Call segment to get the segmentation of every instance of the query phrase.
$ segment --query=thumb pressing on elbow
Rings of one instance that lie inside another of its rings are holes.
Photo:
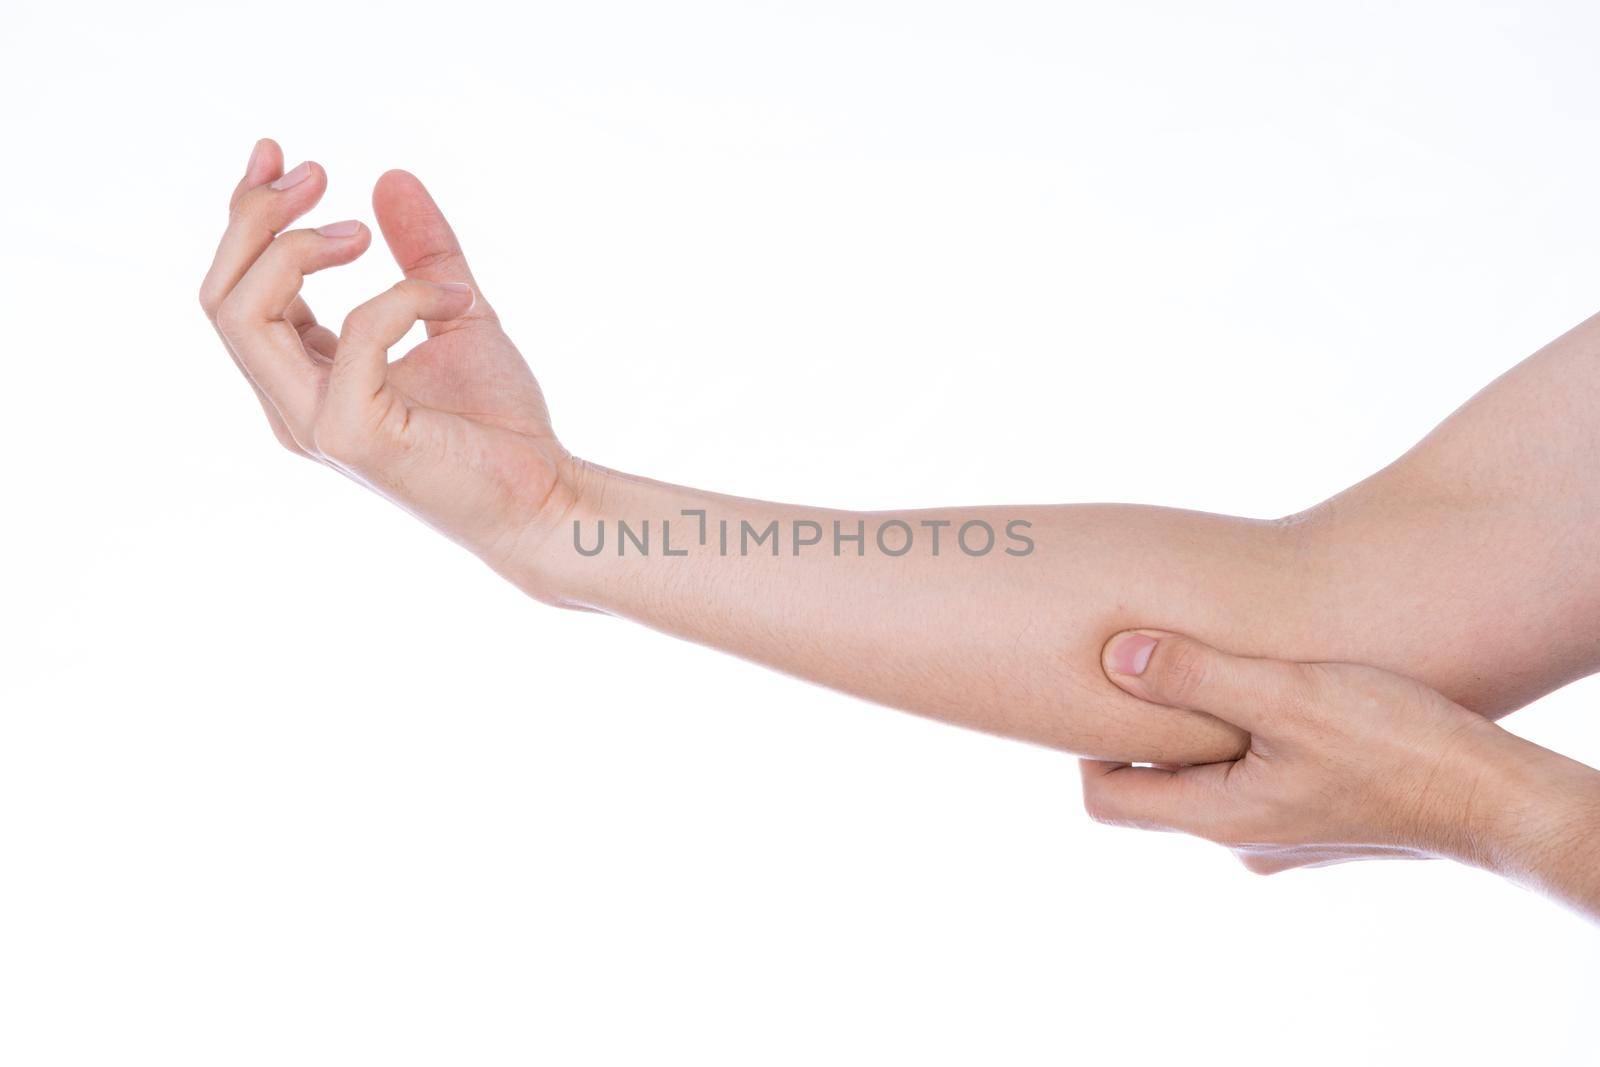
[[[1102,661],[1107,678],[1131,695],[1153,703],[1210,714],[1252,733],[1261,720],[1262,695],[1275,680],[1274,671],[1295,666],[1232,656],[1186,636],[1149,629],[1118,633],[1103,648]],[[1190,767],[1140,766],[1107,761],[1081,760],[1085,809],[1095,821],[1144,829],[1173,830],[1225,842],[1231,836],[1237,802],[1228,779],[1235,763],[1221,763]]]
[[[1254,734],[1274,715],[1267,710],[1284,704],[1286,695],[1299,696],[1305,687],[1301,664],[1233,656],[1191,638],[1159,630],[1137,630],[1118,633],[1108,641],[1101,656],[1107,678],[1131,695],[1150,702],[1210,714]]]

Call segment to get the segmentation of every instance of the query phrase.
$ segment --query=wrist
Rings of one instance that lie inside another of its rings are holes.
[[[1481,747],[1476,758],[1477,772],[1465,814],[1465,836],[1455,857],[1517,881],[1536,882],[1549,857],[1567,848],[1574,839],[1593,833],[1600,820],[1600,772],[1497,728],[1497,742]]]
[[[492,567],[529,595],[545,603],[561,607],[584,607],[583,580],[593,575],[595,568],[576,565],[583,559],[574,550],[570,531],[574,522],[589,522],[607,496],[614,472],[565,453],[557,463],[553,483],[526,520],[505,531],[486,558]]]

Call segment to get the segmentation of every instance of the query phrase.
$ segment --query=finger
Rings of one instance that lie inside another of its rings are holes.
[[[319,324],[304,299],[297,296],[285,312],[285,320],[295,327],[307,352],[319,361],[331,364],[336,350],[337,335]]]
[[[277,177],[282,169],[282,151],[271,139],[261,139],[253,147],[245,172],[230,198],[230,210],[237,204],[244,193]],[[263,411],[275,436],[284,447],[297,454],[307,455],[287,427],[281,415],[271,401],[253,381],[236,354],[224,339],[223,347],[249,385]],[[224,283],[230,288],[236,278],[226,281],[214,263],[200,289],[200,300],[208,317],[215,323],[215,312],[226,292],[222,287]]]
[[[372,430],[369,417],[386,381],[388,349],[402,339],[415,322],[449,322],[472,311],[475,293],[465,282],[436,283],[410,278],[351,311],[342,328],[324,402],[324,417],[332,433],[348,441],[351,435],[362,436]],[[347,450],[334,445],[332,455]],[[324,424],[319,421],[319,436]]]
[[[1082,759],[1080,763],[1085,811],[1097,822],[1147,829],[1171,830],[1220,839],[1223,825],[1231,813],[1231,804],[1224,785],[1231,764],[1213,764],[1172,770],[1121,763]]]
[[[303,345],[310,354],[320,362],[331,366],[336,354],[338,337],[332,330],[317,324],[300,331]]]
[[[1309,682],[1300,664],[1233,656],[1185,636],[1154,630],[1120,632],[1108,641],[1101,656],[1107,678],[1130,694],[1155,703],[1207,713],[1255,734],[1281,720],[1284,713],[1304,705]]]
[[[245,164],[245,173],[234,188],[234,195],[227,200],[230,210],[247,191],[282,174],[283,152],[271,138],[261,138],[250,151],[250,159]],[[247,372],[225,340],[221,346],[250,387],[278,442],[293,453],[305,454],[283,422],[283,418]],[[205,309],[206,317],[216,322],[216,307],[226,293],[211,293],[214,287],[213,279],[209,273],[200,286],[200,303]]]
[[[307,429],[317,401],[321,375],[305,348],[295,327],[286,319],[307,273],[355,260],[370,245],[370,232],[358,222],[351,221],[283,234],[272,242],[225,299],[218,312],[217,325],[250,376],[275,405],[293,431]]]
[[[275,179],[282,174],[283,158],[281,147],[272,139],[264,138],[257,141],[252,149],[245,172],[229,198],[230,211],[245,192]]]
[[[287,173],[282,173],[282,152],[274,142],[260,141],[230,202],[230,219],[200,289],[200,303],[214,321],[222,302],[281,230],[313,207],[327,189],[326,174],[317,163],[303,163]],[[245,189],[246,182],[256,183]]]
[[[435,282],[468,284],[477,295],[476,305],[469,313],[447,323],[429,324],[429,335],[476,321],[497,321],[494,312],[484,299],[470,270],[455,234],[434,200],[420,181],[408,172],[393,169],[381,176],[374,189],[373,206],[380,229],[397,263],[408,278]]]
[[[1356,857],[1346,857],[1342,860],[1338,859],[1325,859],[1321,853],[1306,851],[1285,854],[1278,852],[1257,853],[1247,849],[1234,849],[1236,856],[1245,868],[1255,874],[1270,875],[1301,867],[1320,866],[1344,861]]]
[[[1242,864],[1253,873],[1268,875],[1299,868],[1318,868],[1359,861],[1384,860],[1428,860],[1434,857],[1414,849],[1396,846],[1363,845],[1263,846],[1234,846],[1233,851]]]

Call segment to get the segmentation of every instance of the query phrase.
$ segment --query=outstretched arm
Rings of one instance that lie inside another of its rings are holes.
[[[1500,715],[1600,664],[1600,533],[1593,459],[1600,451],[1600,324],[1585,324],[1495,383],[1394,466],[1308,513],[1275,523],[1120,505],[953,509],[908,513],[848,513],[724,497],[611,472],[569,456],[554,437],[539,389],[475,284],[448,225],[414,177],[386,174],[373,197],[380,225],[409,281],[353,313],[338,340],[314,325],[297,291],[303,273],[355,259],[370,240],[364,228],[277,233],[320,198],[326,177],[314,166],[299,183],[273,189],[283,165],[275,144],[262,142],[236,195],[232,221],[201,297],[289,445],[380,491],[469,548],[537,599],[614,613],[885,704],[975,728],[1108,758],[1195,762],[1238,755],[1245,735],[1206,714],[1152,707],[1110,686],[1099,669],[1099,635],[1137,623],[1179,626],[1212,642],[1293,658],[1354,660],[1404,669],[1480,713]],[[430,340],[391,365],[384,354],[417,316],[428,321]]]

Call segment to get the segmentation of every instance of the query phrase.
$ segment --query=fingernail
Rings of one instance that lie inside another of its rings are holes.
[[[277,179],[270,183],[269,187],[275,190],[285,190],[301,183],[311,176],[310,164],[303,162]]]
[[[429,282],[436,287],[449,293],[472,293],[472,303],[461,314],[469,313],[476,305],[476,293],[469,284],[457,282]]]
[[[316,232],[324,237],[335,238],[350,237],[360,232],[361,225],[358,221],[347,220],[328,224],[316,228]]]
[[[1118,673],[1131,676],[1141,675],[1146,668],[1158,641],[1146,635],[1137,633],[1127,633],[1116,638],[1108,651],[1107,657],[1110,668]]]

